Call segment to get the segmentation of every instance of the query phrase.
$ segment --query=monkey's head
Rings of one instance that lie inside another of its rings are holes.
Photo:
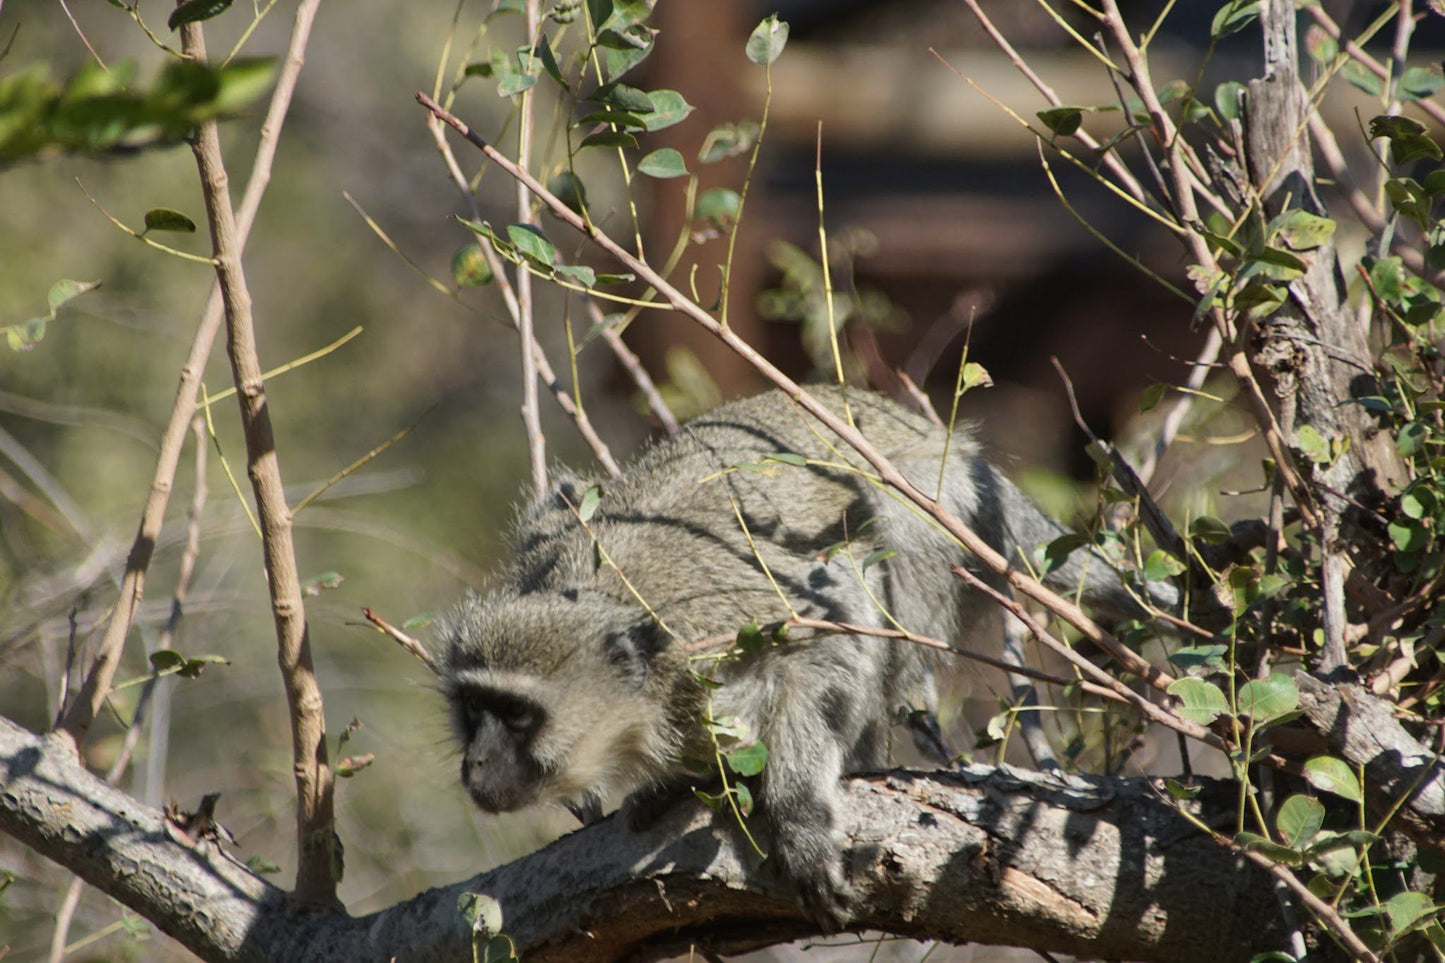
[[[641,607],[627,606],[611,598],[567,592],[541,592],[523,595],[503,592],[485,596],[469,593],[441,625],[443,684],[462,751],[461,780],[478,806],[488,812],[509,811],[542,801],[560,801],[580,815],[599,816],[601,799],[614,792],[627,791],[660,775],[671,763],[681,737],[666,712],[667,698],[662,694],[676,683],[676,653],[668,653],[670,641]]]

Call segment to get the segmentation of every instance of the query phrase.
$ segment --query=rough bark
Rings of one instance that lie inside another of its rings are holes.
[[[81,768],[55,742],[0,719],[0,828],[139,912],[204,958],[212,960],[424,960],[468,958],[468,933],[455,908],[461,892],[484,892],[501,902],[507,930],[529,961],[612,960],[624,954],[655,955],[671,947],[706,946],[725,952],[815,934],[744,843],[697,804],[680,805],[649,832],[633,833],[618,819],[605,820],[517,862],[361,918],[299,903],[208,843],[193,844],[166,823],[161,813],[139,804]],[[1059,779],[1005,769],[973,767],[955,773],[891,773],[849,780],[842,820],[867,928],[951,942],[984,942],[1109,958],[1219,963],[1286,946],[1287,932],[1268,875],[1220,846],[1178,814],[1150,780]],[[1232,807],[1232,789],[1213,783],[1191,805],[1202,812]]]

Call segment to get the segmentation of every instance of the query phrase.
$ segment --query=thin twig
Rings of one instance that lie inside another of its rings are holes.
[[[1340,27],[1319,4],[1307,4],[1302,7],[1302,12],[1313,18],[1320,27],[1338,44],[1339,48],[1381,80],[1390,80],[1390,70],[1351,40],[1344,37]],[[1425,98],[1411,102],[1439,125],[1445,125],[1445,108],[1433,99]]]
[[[536,356],[532,348],[534,340],[534,305],[530,273],[523,266],[518,269],[516,278],[517,324],[522,343],[522,363],[523,401],[521,413],[527,437],[534,494],[540,500],[547,490],[547,474],[545,456],[545,438],[541,429],[538,397]],[[534,93],[528,89],[520,94],[518,149],[518,165],[524,170],[530,170],[532,139]],[[525,0],[526,48],[534,52],[538,42],[539,16],[539,0]],[[532,211],[530,194],[523,183],[516,184],[517,222],[524,226],[537,227]]]
[[[1052,610],[1115,659],[1122,669],[1138,676],[1164,692],[1174,679],[1122,644],[1093,621],[1078,606],[1009,564],[1008,560],[938,502],[910,481],[854,427],[846,422],[804,390],[731,329],[718,323],[706,310],[680,292],[646,262],[641,261],[566,206],[532,176],[494,148],[426,94],[416,93],[417,102],[443,119],[508,174],[523,183],[552,210],[553,214],[602,248],[652,286],[675,308],[715,336],[800,406],[860,454],[877,471],[881,481],[927,512],[967,549],[1024,594]]]
[[[988,584],[964,566],[951,565],[953,573],[971,587],[985,595],[1004,608],[1026,627],[1035,639],[1076,667],[1086,676],[1097,684],[1113,691],[1119,698],[1138,709],[1146,718],[1226,752],[1230,749],[1228,744],[1212,731],[1148,700],[1102,670],[1053,635],[1017,602]],[[1019,667],[1015,667],[1009,671],[1019,672]]]
[[[656,418],[669,435],[676,434],[680,428],[677,419],[661,396],[654,382],[636,354],[625,344],[620,333],[605,322],[605,316],[595,299],[588,297],[585,303],[593,324],[599,326],[602,337],[631,378]]]
[[[571,419],[602,465],[614,477],[618,477],[621,472],[607,445],[593,427],[583,408],[573,400],[556,374],[534,332],[531,341],[533,360],[537,374],[549,388],[558,404]],[[473,220],[480,222],[482,218],[475,194],[460,168],[446,139],[440,121],[433,115],[427,114],[427,128],[432,134],[450,177],[470,209]],[[487,263],[513,324],[521,334],[522,314],[519,300],[507,276],[501,259],[490,244],[479,243],[478,247]],[[389,240],[382,238],[396,250]],[[524,267],[519,273],[527,274]]]
[[[201,418],[192,418],[194,468],[193,497],[188,513],[187,536],[172,597],[171,612],[163,631],[155,646],[157,650],[172,648],[180,622],[199,551],[201,516],[207,496],[206,475],[206,440]],[[108,785],[115,786],[128,767],[151,705],[158,709],[152,721],[152,730],[162,722],[163,691],[159,689],[161,677],[154,672],[144,685],[118,754],[105,778]],[[69,930],[85,884],[81,877],[74,876],[57,910],[47,963],[61,963],[66,953]]]
[[[424,664],[434,675],[441,676],[441,668],[426,647],[417,639],[391,624],[367,607],[362,607],[363,617],[384,634],[390,637]]]
[[[1044,97],[1054,107],[1063,106],[1063,102],[1051,86],[1038,76],[983,11],[977,0],[963,0],[995,44],[1013,65]],[[1142,186],[1112,148],[1102,154],[1103,163],[1114,173],[1126,190],[1143,204],[1150,201]],[[1101,150],[1101,143],[1081,128],[1072,135],[1089,149],[1097,153]]]

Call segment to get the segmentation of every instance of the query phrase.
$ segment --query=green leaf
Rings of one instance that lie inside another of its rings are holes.
[[[1296,794],[1291,796],[1282,804],[1276,817],[1276,828],[1289,847],[1297,850],[1306,847],[1323,826],[1325,808],[1317,799],[1301,794]]]
[[[1210,30],[1210,36],[1216,39],[1228,36],[1241,30],[1255,19],[1259,13],[1260,3],[1255,0],[1227,0],[1214,16]]]
[[[1357,89],[1372,97],[1379,97],[1384,91],[1384,81],[1373,72],[1356,61],[1352,59],[1347,61],[1339,72],[1344,79]]]
[[[579,144],[579,150],[590,147],[611,147],[636,148],[638,144],[636,138],[631,134],[624,131],[602,130],[588,136]]]
[[[232,0],[188,0],[172,11],[167,21],[168,28],[173,31],[185,24],[208,20],[220,14],[231,6]]]
[[[758,624],[755,620],[740,628],[736,637],[736,643],[743,652],[754,652],[759,651],[767,645],[767,641]]]
[[[1228,650],[1225,644],[1212,643],[1190,646],[1183,646],[1168,655],[1166,660],[1186,671],[1195,668],[1205,668],[1219,670],[1223,668],[1223,657]]]
[[[648,131],[657,131],[671,126],[682,121],[692,113],[694,107],[686,101],[678,91],[669,89],[650,90],[647,95],[653,106],[653,110],[640,116]]]
[[[1401,74],[1397,91],[1399,97],[1404,100],[1421,100],[1429,98],[1445,86],[1445,74],[1439,64],[1433,64],[1429,66],[1419,66],[1409,67]]]
[[[1160,582],[1181,574],[1187,570],[1187,566],[1172,555],[1161,549],[1155,549],[1147,558],[1143,567],[1143,573],[1147,581],[1154,582]]]
[[[1276,221],[1278,237],[1292,249],[1298,251],[1314,249],[1326,242],[1335,232],[1336,224],[1332,219],[1316,215],[1300,209],[1293,209]]]
[[[558,264],[554,267],[557,275],[574,280],[580,285],[589,289],[595,286],[597,279],[594,270],[590,267],[583,265]]]
[[[1074,134],[1081,125],[1084,108],[1064,105],[1040,111],[1036,115],[1055,136],[1069,136]]]
[[[866,572],[868,568],[875,564],[885,561],[897,555],[898,551],[887,549],[879,549],[871,552],[866,556],[861,564],[861,571]]]
[[[402,625],[402,629],[410,633],[426,627],[432,623],[435,619],[435,613],[428,611],[419,614],[408,619]]]
[[[1317,789],[1328,792],[1354,802],[1362,801],[1361,787],[1357,774],[1344,762],[1336,757],[1321,755],[1310,758],[1304,765],[1304,775],[1308,782]]]
[[[1225,81],[1216,87],[1214,97],[1215,109],[1224,120],[1233,120],[1238,119],[1241,99],[1247,92],[1245,85],[1237,81]]]
[[[1383,137],[1390,141],[1392,161],[1398,166],[1417,159],[1427,157],[1437,161],[1442,159],[1442,150],[1428,135],[1424,126],[1414,119],[1400,115],[1378,115],[1370,120],[1369,135],[1372,139]]]
[[[808,464],[806,457],[800,454],[788,452],[781,452],[765,456],[763,460],[781,463],[796,467],[804,467]]]
[[[496,279],[480,245],[473,241],[461,246],[454,255],[451,265],[453,279],[459,287],[483,286],[491,283]]]
[[[1393,896],[1385,905],[1385,910],[1390,922],[1391,937],[1400,935],[1422,919],[1436,912],[1437,908],[1428,894],[1414,891],[1404,891]]]
[[[756,741],[725,754],[724,758],[732,771],[738,775],[746,777],[754,776],[762,772],[769,756],[769,752],[765,744],[760,741]]]
[[[1263,724],[1280,718],[1298,709],[1299,699],[1298,688],[1291,677],[1278,673],[1273,673],[1263,680],[1258,679],[1247,682],[1238,690],[1237,697],[1239,714],[1249,716],[1256,724]]]
[[[252,872],[258,874],[271,874],[280,872],[280,867],[263,856],[259,855],[251,855],[245,862],[245,866]]]
[[[1177,710],[1180,716],[1197,724],[1206,725],[1218,716],[1227,714],[1229,710],[1225,694],[1217,685],[1198,678],[1186,677],[1178,679],[1169,686],[1168,693],[1180,700],[1182,704]]]
[[[645,91],[614,81],[601,86],[585,99],[589,101],[604,104],[632,114],[643,115],[654,111],[653,101]]]
[[[305,580],[301,584],[302,593],[306,596],[318,596],[322,590],[338,588],[344,580],[344,576],[335,571],[328,571]]]
[[[601,489],[598,484],[592,484],[584,491],[580,499],[577,510],[580,521],[586,523],[591,519],[600,503]]]
[[[985,367],[975,362],[966,362],[963,367],[961,385],[959,390],[960,394],[974,387],[989,387],[993,385],[992,379]]]
[[[598,110],[592,111],[578,119],[575,126],[582,128],[597,124],[607,124],[620,129],[630,128],[640,130],[646,129],[646,122],[640,116],[611,108],[605,107]]]
[[[238,58],[220,69],[218,76],[219,87],[212,104],[195,119],[213,115],[227,116],[236,114],[270,88],[277,70],[277,61],[273,58]]]
[[[487,938],[500,934],[503,926],[503,914],[501,904],[494,898],[481,893],[463,892],[457,899],[457,910],[474,934]]]
[[[556,250],[539,229],[531,225],[519,224],[508,224],[507,229],[508,237],[521,255],[538,264],[549,268],[556,264]]]
[[[49,318],[37,317],[23,323],[4,328],[8,346],[13,352],[27,352],[33,349],[44,336]]]
[[[731,224],[736,218],[741,205],[741,198],[737,192],[727,188],[712,188],[703,192],[699,197],[695,207],[695,217],[700,220],[710,220],[725,226]]]
[[[1035,553],[1035,558],[1043,575],[1047,575],[1061,568],[1066,562],[1070,554],[1090,541],[1089,536],[1079,533],[1067,533],[1055,538],[1043,546],[1041,551]]]
[[[1166,791],[1176,800],[1184,800],[1196,798],[1202,790],[1203,786],[1186,786],[1175,779],[1166,777],[1165,782]]]
[[[674,148],[661,148],[646,155],[638,164],[638,171],[652,177],[662,179],[686,176],[688,172],[682,155]]]
[[[62,279],[57,281],[52,285],[47,294],[47,300],[51,318],[53,318],[60,307],[76,297],[100,286],[101,281],[81,282],[70,279]]]
[[[359,755],[346,757],[338,762],[336,766],[336,776],[343,778],[350,778],[372,765],[376,759],[373,753],[364,753]]]
[[[619,28],[609,27],[600,31],[597,36],[597,42],[599,46],[619,51],[649,51],[653,44],[655,31],[638,22]]]
[[[789,33],[789,26],[787,22],[779,20],[776,14],[772,14],[760,22],[752,32],[745,46],[745,52],[748,59],[757,64],[767,66],[774,62],[781,54],[786,45]]]
[[[1219,520],[1209,516],[1199,516],[1191,523],[1189,531],[1191,537],[1207,544],[1222,544],[1229,540],[1231,534],[1230,529]]]
[[[723,124],[713,128],[705,137],[698,153],[698,160],[703,163],[713,163],[744,152],[754,144],[760,131],[758,125],[750,121]]]
[[[146,231],[167,231],[189,233],[194,233],[196,229],[196,224],[191,218],[179,211],[167,208],[156,208],[146,212],[144,219]]]
[[[1155,408],[1168,390],[1170,386],[1161,382],[1153,382],[1142,392],[1138,406],[1140,413],[1144,413]]]
[[[1296,433],[1296,445],[1309,460],[1317,464],[1324,465],[1330,463],[1332,456],[1329,442],[1311,425],[1306,424],[1299,427]]]
[[[570,209],[579,214],[583,214],[587,204],[586,190],[582,181],[572,171],[563,171],[548,179],[546,186],[548,191]]]
[[[160,649],[151,653],[148,658],[153,671],[160,673],[169,671],[173,672],[179,669],[186,661],[182,654],[172,649]]]
[[[1246,850],[1258,852],[1281,864],[1289,866],[1298,866],[1302,864],[1303,860],[1300,853],[1257,834],[1249,832],[1238,832],[1234,838],[1234,842]]]
[[[1388,532],[1392,541],[1400,552],[1408,554],[1418,552],[1424,549],[1429,541],[1429,532],[1417,521],[1411,519],[1391,521],[1388,526]]]
[[[546,73],[560,86],[564,89],[570,89],[562,75],[546,33],[540,35],[536,51],[537,57]]]

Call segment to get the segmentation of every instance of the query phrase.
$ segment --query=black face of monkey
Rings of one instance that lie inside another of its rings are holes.
[[[525,697],[484,686],[471,685],[463,682],[454,686],[448,693],[463,748],[461,780],[476,803],[483,811],[498,812],[521,808],[536,800],[540,784],[548,775],[534,755],[534,743],[547,722],[546,713],[541,707]]]

